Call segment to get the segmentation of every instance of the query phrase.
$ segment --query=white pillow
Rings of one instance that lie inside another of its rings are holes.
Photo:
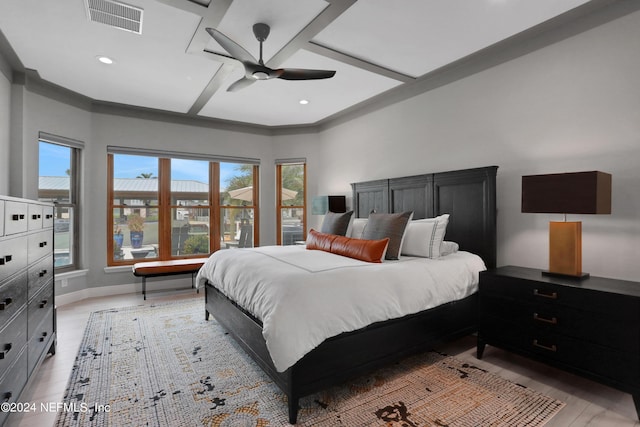
[[[444,241],[441,243],[440,250],[440,256],[442,257],[458,252],[459,249],[459,245],[455,242],[449,241]]]
[[[365,227],[367,223],[367,218],[353,218],[351,223],[347,232],[348,237],[361,239]]]
[[[412,221],[407,226],[401,251],[401,255],[433,258],[437,258],[441,257],[441,245],[444,239],[445,233],[449,218],[449,214],[444,214],[437,217]]]

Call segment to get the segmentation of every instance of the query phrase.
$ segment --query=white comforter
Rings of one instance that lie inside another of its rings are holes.
[[[477,290],[478,273],[486,268],[480,257],[461,251],[436,260],[424,258],[403,257],[397,261],[386,261],[380,264],[368,263],[318,250],[306,250],[305,246],[268,246],[255,248],[216,251],[197,274],[197,286],[203,285],[206,279],[226,295],[263,322],[263,335],[276,369],[283,372],[326,339],[344,332],[356,330],[375,322],[396,318],[464,298]]]

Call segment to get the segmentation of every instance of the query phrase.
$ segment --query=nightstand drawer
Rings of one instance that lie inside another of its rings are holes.
[[[577,281],[573,286],[557,285],[540,281],[540,282],[500,276],[489,276],[490,280],[480,281],[480,288],[482,293],[513,299],[522,303],[556,305],[574,308],[593,313],[603,313],[612,318],[625,322],[637,324],[640,320],[640,306],[637,299],[628,298],[627,296],[608,292],[600,292],[589,289],[582,289]]]
[[[554,364],[559,363],[570,370],[578,370],[589,375],[605,378],[621,383],[640,383],[640,365],[631,354],[589,343],[561,335],[545,332],[518,332],[513,329],[503,330],[502,335],[496,339],[495,344],[506,349],[536,356],[542,360]],[[492,339],[488,339],[489,343],[493,343]]]
[[[571,337],[591,343],[614,349],[640,353],[640,325],[636,322],[624,322],[599,313],[594,313],[567,307],[556,306],[544,304],[531,304],[514,302],[508,299],[493,297],[481,294],[480,305],[483,315],[480,320],[481,324],[499,333],[501,328],[513,327],[530,331],[546,331]]]

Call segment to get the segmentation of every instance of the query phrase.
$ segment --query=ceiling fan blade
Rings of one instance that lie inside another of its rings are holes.
[[[300,69],[294,69],[288,68],[286,69],[280,69],[274,70],[278,78],[288,80],[301,80],[324,79],[330,78],[335,75],[336,71],[322,70]]]
[[[228,92],[235,92],[240,90],[254,83],[257,80],[244,77],[230,85],[227,89]]]
[[[211,28],[206,28],[206,30],[211,36],[215,40],[232,56],[236,59],[242,62],[257,63],[257,60],[247,51],[241,46],[219,31],[215,29]]]

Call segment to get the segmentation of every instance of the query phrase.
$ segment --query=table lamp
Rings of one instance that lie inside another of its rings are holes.
[[[313,215],[325,215],[327,212],[342,213],[346,212],[346,196],[317,196],[312,199],[312,205],[311,210]]]
[[[582,223],[578,221],[566,221],[566,214],[611,214],[611,186],[612,178],[610,174],[598,171],[522,176],[522,213],[557,213],[564,214],[564,221],[560,222],[550,221],[549,226],[549,270],[543,272],[544,275],[568,277],[582,279],[590,275],[582,271]]]

